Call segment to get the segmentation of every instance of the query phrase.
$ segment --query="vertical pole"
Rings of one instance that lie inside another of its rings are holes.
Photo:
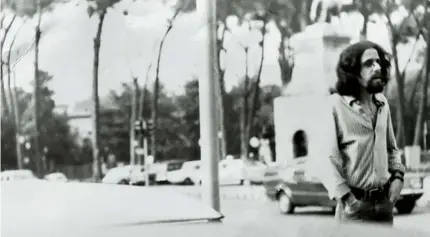
[[[427,129],[427,121],[424,121],[423,136],[423,145],[424,151],[427,151],[427,132],[428,134]]]
[[[130,165],[134,165],[136,164],[135,153],[135,137],[134,124],[136,120],[137,99],[138,88],[137,83],[137,78],[133,78],[132,96],[131,107],[130,127]]]
[[[202,188],[203,200],[215,210],[220,211],[219,189],[218,170],[219,149],[217,131],[217,108],[215,96],[216,96],[216,80],[219,80],[216,63],[217,63],[216,36],[216,0],[198,0],[197,8],[202,7],[202,16],[204,17],[206,38],[208,42],[207,47],[203,52],[205,53],[204,63],[201,65],[204,72],[200,78],[199,83],[199,110],[200,118],[201,156],[203,167]]]
[[[148,145],[147,138],[146,135],[143,139],[143,145],[144,151],[143,161],[145,165],[145,171],[146,169],[145,176],[145,182],[146,186],[149,186],[150,184],[149,176],[150,174],[150,164],[146,163],[148,162],[144,160],[145,159],[148,157]]]
[[[144,165],[145,173],[145,186],[149,186],[149,164],[147,164],[147,159],[146,159],[148,155],[147,148],[147,143],[148,129],[147,122],[146,120],[142,120],[142,131],[139,136],[139,148],[143,148],[143,154],[139,154],[139,159],[142,163]]]

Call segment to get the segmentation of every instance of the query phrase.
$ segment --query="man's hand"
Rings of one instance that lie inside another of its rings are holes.
[[[347,193],[342,199],[342,201],[348,205],[350,205],[357,201],[357,200],[353,194],[351,193]]]
[[[389,194],[390,203],[395,204],[400,197],[400,194],[403,187],[403,183],[402,181],[398,179],[394,179],[391,183],[390,185]]]
[[[343,197],[343,201],[345,206],[345,214],[351,217],[366,209],[367,208],[365,203],[357,199],[352,193],[349,193]]]

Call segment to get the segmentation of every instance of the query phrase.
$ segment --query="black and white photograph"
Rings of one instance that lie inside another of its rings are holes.
[[[1,155],[0,237],[205,237],[269,237],[430,237],[430,0],[0,0]]]

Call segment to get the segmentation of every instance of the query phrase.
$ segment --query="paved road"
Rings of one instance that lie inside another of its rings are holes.
[[[280,214],[275,203],[254,201],[252,200],[223,200],[221,204],[221,211],[225,216],[225,222],[237,222],[247,226],[251,226],[257,223],[265,225],[281,225],[290,231],[295,232],[307,223],[317,223],[315,222],[328,223],[334,221],[332,215],[328,209],[320,208],[316,207],[298,208],[295,214],[291,215],[284,215]],[[422,207],[418,207],[411,215],[396,215],[394,225],[398,228],[412,229],[424,231],[430,233],[430,209]]]

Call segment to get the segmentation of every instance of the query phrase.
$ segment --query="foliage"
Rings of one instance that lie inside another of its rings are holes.
[[[122,0],[87,0],[88,4],[87,8],[87,12],[90,18],[91,17],[96,13],[100,16],[106,14],[109,8],[111,8],[116,4],[120,2]]]
[[[40,9],[42,9],[42,13],[44,11],[49,11],[53,9],[57,3],[61,3],[63,1],[57,0],[3,0],[2,3],[2,8],[8,8],[11,10],[17,15],[21,17],[30,17],[30,18],[34,16],[38,13],[38,7],[37,5],[39,1],[40,3]]]
[[[158,140],[157,149],[157,154],[160,160],[185,159],[196,159],[200,158],[200,148],[198,144],[200,136],[198,79],[194,78],[189,81],[185,86],[185,93],[181,95],[174,95],[170,96],[162,89],[160,90],[159,111],[159,129],[156,131]],[[131,113],[131,86],[124,86],[124,90],[119,93],[111,92],[109,101],[113,104],[108,106],[102,103],[101,116],[101,141],[103,154],[104,158],[109,152],[116,156],[118,161],[129,162],[129,120]],[[236,87],[226,95],[226,135],[229,142],[227,145],[228,153],[238,155],[240,152],[240,141],[239,137],[240,131],[239,118],[241,106],[238,102],[241,97],[240,87]],[[263,125],[271,124],[272,113],[273,109],[272,98],[276,97],[280,95],[280,87],[271,85],[263,87],[260,94],[260,101],[257,113],[258,118],[253,130],[253,135],[260,136],[260,132]],[[144,118],[150,118],[150,109],[151,100],[146,99],[144,109]],[[148,96],[147,98],[151,97],[151,92],[147,90]]]
[[[53,78],[47,72],[39,71],[40,79],[41,97],[40,118],[40,145],[39,150],[44,150],[43,148],[47,148],[46,158],[48,162],[52,160],[56,164],[72,164],[78,162],[80,157],[78,156],[79,150],[76,134],[73,134],[68,124],[68,118],[64,115],[54,113],[55,103],[52,97],[54,92],[48,86],[49,81]],[[19,125],[22,129],[22,136],[26,138],[26,142],[33,144],[33,135],[35,131],[34,124],[34,113],[32,113],[34,104],[32,94],[18,88],[17,93],[18,103],[17,107],[21,120]],[[17,162],[16,158],[15,141],[15,131],[12,117],[2,113],[2,127],[1,131],[2,139],[2,146],[1,150],[2,164],[8,167],[16,167]],[[29,150],[22,147],[24,151],[23,155],[29,157],[31,161],[30,168],[35,164],[32,156],[34,153],[34,148],[32,145]]]
[[[241,101],[243,90],[243,83],[242,83],[232,89],[226,96],[226,108],[225,112],[226,120],[226,133],[228,141],[227,148],[229,154],[239,155],[240,151],[240,142],[239,135],[241,131],[239,122],[243,104]],[[256,117],[251,127],[251,132],[249,137],[261,137],[264,128],[273,124],[273,99],[281,95],[281,87],[274,85],[268,85],[261,88],[260,87],[259,100],[256,106]]]

